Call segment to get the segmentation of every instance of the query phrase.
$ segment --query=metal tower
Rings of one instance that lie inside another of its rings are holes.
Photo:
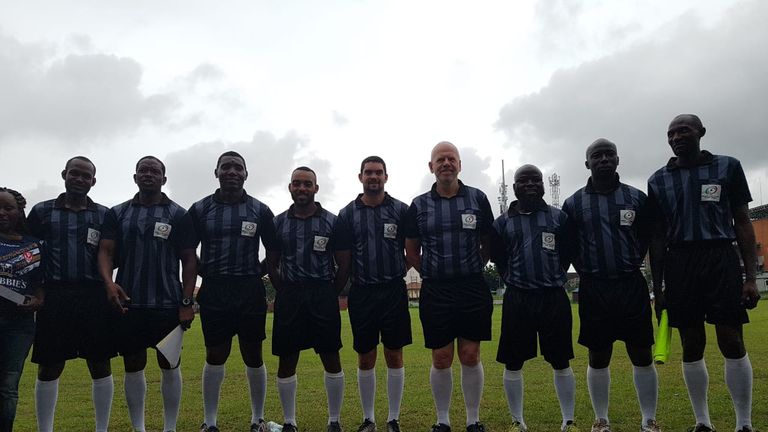
[[[548,177],[552,201],[551,205],[557,208],[560,208],[559,197],[560,177],[554,172],[550,177]]]
[[[500,207],[500,214],[504,214],[507,210],[508,206],[507,201],[507,191],[508,187],[505,181],[505,177],[504,160],[502,160],[502,178],[499,190],[500,196],[499,194],[498,200]]]

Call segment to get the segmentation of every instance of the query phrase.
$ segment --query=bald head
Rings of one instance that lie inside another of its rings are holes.
[[[671,128],[675,125],[686,125],[692,128],[700,131],[704,131],[703,125],[700,119],[697,115],[693,114],[679,114],[671,122],[669,127]]]
[[[530,164],[525,164],[520,167],[515,171],[514,176],[514,181],[518,181],[520,179],[525,176],[538,175],[538,177],[543,178],[543,175],[539,168],[534,165]]]
[[[447,141],[443,141],[434,146],[431,153],[431,158],[428,165],[431,171],[435,176],[438,183],[444,186],[451,185],[455,188],[458,183],[458,175],[461,170],[461,161],[458,150],[455,145]]]
[[[442,141],[437,144],[433,148],[431,152],[431,160],[435,159],[436,154],[447,151],[451,151],[454,152],[457,158],[460,159],[458,149],[455,145],[450,142],[446,141]]]
[[[588,161],[593,153],[598,150],[604,150],[609,149],[616,153],[617,153],[617,149],[616,145],[612,142],[604,138],[599,138],[587,147],[586,152],[586,158]]]

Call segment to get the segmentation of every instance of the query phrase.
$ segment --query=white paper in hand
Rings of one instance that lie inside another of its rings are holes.
[[[0,296],[18,305],[24,304],[27,300],[26,296],[20,294],[13,290],[2,285],[0,285]]]
[[[180,359],[184,331],[180,325],[176,327],[156,345],[157,350],[163,355],[172,367],[178,366]]]

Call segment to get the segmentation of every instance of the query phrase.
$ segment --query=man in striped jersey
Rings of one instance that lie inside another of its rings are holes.
[[[523,369],[524,362],[537,356],[537,336],[543,357],[552,366],[555,390],[559,401],[562,417],[561,432],[578,432],[574,422],[575,396],[575,378],[569,363],[573,357],[571,307],[564,287],[571,248],[572,235],[567,214],[544,202],[543,174],[534,165],[523,165],[515,172],[513,188],[517,200],[511,203],[508,211],[493,222],[492,258],[507,287],[504,298],[501,331],[496,360],[505,365],[504,386],[510,411],[513,418],[512,431],[527,431],[523,415]]]
[[[137,162],[134,180],[140,190],[132,199],[114,207],[107,213],[101,237],[98,259],[100,275],[106,286],[107,298],[114,309],[122,315],[118,318],[116,333],[118,351],[122,355],[125,369],[125,394],[131,422],[135,431],[145,432],[144,411],[146,384],[144,370],[147,360],[146,349],[154,346],[179,325],[187,329],[194,317],[192,297],[197,275],[197,262],[192,224],[186,211],[160,191],[166,181],[164,164],[154,156],[144,156]],[[182,379],[179,364],[172,365],[158,350],[157,359],[161,372],[161,387],[164,411],[164,431],[174,431],[181,399]],[[117,278],[113,281],[113,267],[118,267]]]
[[[188,211],[195,227],[196,241],[202,243],[199,273],[203,279],[197,298],[200,308],[200,315],[206,347],[206,359],[202,378],[204,413],[203,432],[217,432],[217,410],[221,387],[225,373],[225,363],[230,353],[233,336],[237,335],[249,385],[251,404],[251,432],[266,432],[264,413],[267,373],[262,356],[262,342],[265,338],[266,302],[265,289],[261,278],[262,270],[259,260],[259,240],[264,243],[268,256],[275,253],[276,242],[272,211],[266,205],[246,193],[244,183],[248,176],[245,159],[235,151],[228,151],[219,156],[214,173],[221,186],[213,194],[195,203]]]
[[[92,394],[95,413],[95,431],[104,432],[108,429],[113,393],[113,380],[111,372],[110,359],[116,355],[110,332],[113,321],[97,266],[97,253],[102,224],[108,209],[104,206],[94,203],[87,195],[96,182],[94,165],[87,157],[77,156],[67,161],[61,174],[66,191],[58,197],[35,205],[28,216],[28,225],[32,233],[46,242],[45,278],[46,301],[36,318],[37,326],[32,361],[38,364],[38,376],[35,388],[35,404],[39,432],[52,432],[60,377],[68,360],[80,357],[85,359],[92,379]]]
[[[462,168],[458,149],[450,142],[440,142],[432,149],[429,167],[436,179],[431,190],[415,198],[409,207],[406,219],[406,257],[408,263],[419,271],[423,280],[419,308],[426,347],[432,350],[432,367],[430,371],[430,382],[437,412],[437,423],[433,425],[432,432],[451,432],[449,413],[453,383],[451,367],[456,347],[461,365],[461,383],[466,409],[467,432],[484,432],[484,426],[479,420],[479,409],[484,383],[484,372],[480,357],[480,342],[491,338],[492,297],[481,272],[488,259],[489,236],[493,219],[490,203],[482,191],[464,184],[457,178]]]
[[[683,374],[696,420],[693,432],[713,432],[707,404],[708,374],[703,357],[706,341],[704,321],[715,325],[719,349],[725,358],[725,380],[733,401],[736,417],[736,431],[751,432],[752,367],[744,345],[742,326],[749,321],[745,310],[755,308],[760,297],[756,287],[756,248],[754,231],[748,215],[748,204],[752,199],[740,161],[731,157],[713,154],[700,148],[700,141],[707,131],[697,115],[681,114],[674,118],[667,129],[668,142],[675,155],[666,165],[654,173],[648,180],[649,201],[658,223],[651,248],[651,258],[656,308],[668,307],[669,324],[679,329],[683,351]],[[734,240],[738,245],[746,274],[742,276],[738,255],[733,245]]]
[[[340,268],[351,268],[352,286],[349,295],[349,311],[354,340],[353,344],[358,356],[358,385],[363,411],[363,421],[357,432],[376,432],[374,403],[376,390],[375,368],[379,335],[384,346],[384,355],[387,366],[387,393],[389,405],[387,432],[399,432],[399,415],[404,383],[404,373],[402,347],[412,342],[407,292],[404,277],[406,271],[403,222],[407,211],[407,205],[385,193],[385,185],[388,179],[385,162],[379,156],[369,156],[362,161],[359,179],[363,186],[363,193],[339,212],[336,244],[337,256],[346,263]]]
[[[341,321],[338,303],[338,294],[344,286],[349,270],[343,260],[339,260],[339,271],[334,273],[335,230],[336,216],[323,208],[313,199],[319,188],[316,175],[312,169],[303,166],[293,170],[288,188],[294,204],[275,218],[275,224],[279,253],[268,256],[270,273],[276,292],[272,344],[272,353],[279,357],[277,385],[284,416],[283,432],[297,432],[295,401],[297,383],[296,368],[301,350],[312,348],[319,354],[325,370],[324,379],[328,405],[328,432],[342,432],[339,420],[343,398],[344,376],[339,355],[341,346]]]
[[[620,182],[616,171],[619,161],[616,145],[605,139],[598,139],[587,148],[585,165],[592,173],[586,185],[566,200],[563,207],[573,224],[575,232],[574,265],[579,274],[579,308],[580,324],[579,343],[589,348],[589,365],[587,371],[587,382],[595,416],[592,432],[611,432],[608,415],[610,380],[610,363],[614,340],[624,341],[627,353],[633,365],[633,378],[642,416],[641,432],[657,432],[659,428],[655,421],[658,387],[658,379],[652,356],[653,334],[652,313],[647,283],[640,269],[646,253],[650,236],[650,220],[647,210],[647,196],[637,189]]]

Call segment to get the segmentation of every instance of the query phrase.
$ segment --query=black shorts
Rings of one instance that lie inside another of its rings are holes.
[[[588,275],[580,275],[579,298],[579,307],[580,329],[578,343],[594,351],[602,351],[611,347],[614,341],[620,340],[630,345],[640,347],[650,347],[654,344],[652,313],[647,282],[640,270],[614,279],[601,278]]]
[[[665,282],[665,296],[667,304],[670,325],[677,328],[694,326],[705,321],[711,324],[723,324],[738,325],[749,322],[745,308],[740,304],[743,284],[739,259],[734,247],[728,243],[714,245],[700,242],[682,247],[672,247],[667,251],[664,268]]]
[[[330,281],[306,281],[301,283],[286,283],[277,291],[274,307],[274,317],[272,339],[272,354],[278,356],[291,355],[312,347],[318,353],[326,353],[337,352],[342,347],[341,334],[341,322],[337,292]]]
[[[489,288],[481,274],[445,279],[425,279],[422,284],[419,302],[419,314],[423,329],[426,348],[435,349],[444,347],[457,338],[461,338],[474,341],[491,340],[493,301]]]
[[[200,317],[206,347],[213,347],[221,345],[231,340],[233,336],[237,335],[240,341],[259,342],[266,338],[265,327],[267,308],[265,290],[261,277],[225,277],[220,278],[204,277],[196,299],[200,307]]]
[[[406,286],[404,279],[399,278],[388,283],[372,285],[361,285],[353,284],[349,296],[349,315],[353,336],[353,346],[355,351],[362,354],[375,349],[379,342],[379,334],[385,348],[392,349],[399,349],[412,343],[411,325]]]
[[[36,315],[37,327],[32,357],[32,362],[46,366],[57,364],[77,357],[96,362],[109,360],[117,354],[114,343],[115,317],[107,301],[106,292],[101,283],[87,283],[77,286],[48,284],[43,308]]]
[[[178,309],[149,309],[138,308],[129,309],[127,313],[117,318],[117,348],[120,355],[124,356],[136,354],[150,347],[154,347],[179,324]]]
[[[520,364],[537,356],[537,335],[541,352],[545,360],[551,364],[563,363],[573,358],[572,335],[572,314],[569,299],[564,289],[560,288],[534,289],[521,289],[510,287],[505,291],[500,339],[497,354],[497,361],[504,364]]]

